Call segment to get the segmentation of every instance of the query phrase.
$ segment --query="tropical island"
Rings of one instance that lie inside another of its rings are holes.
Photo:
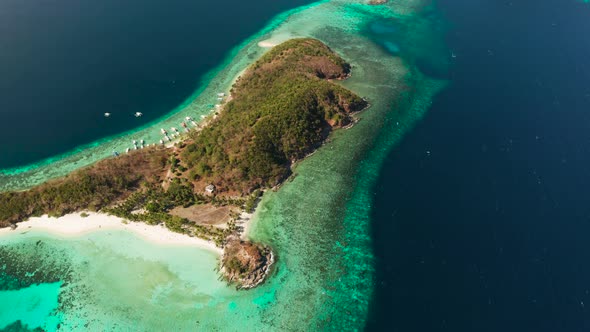
[[[267,275],[274,260],[271,248],[262,244],[253,243],[240,237],[243,230],[238,222],[252,212],[263,191],[278,186],[292,175],[292,165],[314,151],[325,141],[332,130],[352,125],[355,120],[353,115],[366,107],[368,102],[333,81],[346,79],[350,74],[351,66],[321,42],[313,39],[294,39],[274,47],[253,64],[233,85],[228,100],[201,128],[190,130],[181,141],[172,146],[153,146],[104,160],[59,179],[53,180],[26,191],[0,193],[0,227],[18,227],[18,223],[36,216],[46,215],[57,217],[76,212],[95,211],[116,216],[132,222],[142,222],[153,225],[163,225],[172,231],[211,241],[223,250],[220,267],[223,277],[242,288],[251,288],[261,283]]]

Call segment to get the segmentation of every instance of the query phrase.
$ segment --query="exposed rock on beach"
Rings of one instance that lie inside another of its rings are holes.
[[[262,283],[270,271],[270,268],[274,262],[274,257],[270,248],[263,245],[241,240],[238,238],[231,238],[225,246],[221,261],[221,274],[229,283],[236,283],[238,288],[243,289],[253,288]]]

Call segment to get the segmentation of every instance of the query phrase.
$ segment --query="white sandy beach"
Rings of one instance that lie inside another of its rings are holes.
[[[39,217],[35,217],[31,218],[27,221],[19,223],[17,229],[4,228],[0,229],[0,236],[9,234],[20,233],[31,231],[40,231],[65,237],[74,237],[83,235],[94,231],[115,230],[123,230],[131,232],[145,240],[160,245],[171,245],[192,246],[212,251],[221,255],[222,250],[214,245],[214,243],[198,238],[182,234],[175,233],[160,225],[154,226],[138,222],[130,222],[124,223],[121,218],[100,213],[88,212],[89,217],[81,217],[80,213],[69,214],[58,218],[51,218],[46,215]]]
[[[264,48],[271,48],[280,44],[290,39],[296,38],[297,36],[291,33],[287,32],[288,33],[273,33],[273,35],[269,38],[258,42],[258,46]]]
[[[243,228],[240,237],[243,240],[248,240],[248,234],[250,230],[254,213],[242,212],[240,215],[241,225]]]
[[[265,41],[260,41],[258,44],[259,47],[266,48],[271,48],[277,45],[278,44],[274,42],[269,40],[263,40]]]

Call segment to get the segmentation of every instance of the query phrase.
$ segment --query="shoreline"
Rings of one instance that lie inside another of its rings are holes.
[[[142,204],[157,204],[158,197],[171,199],[165,195],[169,188],[165,184],[171,182],[176,183],[176,195],[182,190],[183,196],[174,198],[177,206],[182,205],[180,200],[189,203],[184,206],[188,207],[200,201],[211,202],[194,196],[196,183],[190,181],[181,173],[187,171],[186,166],[180,173],[175,170],[182,159],[178,159],[184,147],[173,147],[179,142],[186,142],[186,136],[173,126],[170,137],[164,127],[159,130],[165,136],[167,143],[160,139],[160,144],[173,151],[164,151],[154,159],[145,158],[140,154],[137,158],[103,165],[102,172],[97,172],[97,177],[108,175],[118,179],[121,185],[120,192],[132,192],[129,179],[124,174],[134,173],[130,165],[137,165],[138,160],[147,164],[137,176],[145,181],[149,177],[156,187],[163,186],[165,190],[151,193],[149,199],[139,201],[137,197],[126,199],[120,204],[108,209],[119,197],[109,197],[94,208],[105,209],[116,216],[111,216],[101,213],[88,213],[84,210],[56,218],[51,218],[47,215],[32,218],[20,223],[11,231],[0,231],[0,235],[14,232],[18,235],[38,231],[65,237],[80,236],[92,232],[107,230],[119,230],[130,231],[144,240],[161,245],[191,245],[214,252],[229,262],[227,273],[223,273],[228,281],[238,283],[240,287],[253,288],[264,280],[269,272],[269,268],[274,262],[275,258],[270,247],[258,245],[248,240],[250,237],[251,221],[258,209],[248,213],[242,210],[236,221],[232,216],[231,225],[228,221],[226,228],[207,228],[195,221],[194,227],[184,226],[190,221],[185,217],[173,215],[166,210],[166,217],[150,215]],[[336,109],[336,115],[344,117],[342,121],[338,118],[332,122],[332,115],[322,112],[317,115],[326,119],[326,125],[321,128],[328,133],[343,127],[344,121],[356,122],[354,115],[366,108],[368,104],[365,100],[344,87],[333,83],[334,80],[343,80],[350,77],[350,65],[346,64],[342,58],[318,39],[303,38],[282,44],[283,48],[270,54],[263,64],[276,60],[277,66],[292,67],[286,74],[304,74],[303,82],[297,89],[310,89],[308,81],[323,82],[329,92],[321,93],[332,93],[339,98],[325,96],[323,101]],[[183,121],[182,125],[186,132],[200,132],[203,128],[212,126],[213,119],[217,118],[218,112],[227,116],[226,104],[232,97],[231,92],[217,93],[219,104],[216,104],[210,114],[201,116],[202,120],[198,124],[189,117],[185,119],[191,122],[195,128],[189,129]],[[86,204],[65,208],[71,211],[80,208],[88,208],[89,196],[95,196],[101,193],[95,183],[89,189],[81,193],[75,189],[77,179],[73,178],[62,183],[56,183],[53,188],[59,192],[64,191]],[[46,206],[35,206],[36,203],[29,203],[29,210],[24,210],[18,206],[12,206],[14,212],[7,211],[9,225],[15,225],[19,221],[31,216],[33,211],[52,211],[51,204]],[[304,64],[305,61],[295,56],[280,58],[284,50],[289,50],[303,46],[303,52],[317,52],[311,54],[320,57],[319,64]],[[318,143],[310,144],[315,136],[308,135],[306,141],[296,141],[303,147],[299,148],[315,152],[326,142],[327,134],[317,138]],[[320,74],[309,77],[304,75],[309,69],[322,70],[313,66],[328,66],[328,79]],[[197,140],[205,134],[200,134],[188,142],[188,150],[200,143],[208,147],[206,135],[204,143]],[[279,172],[283,172],[280,181],[282,185],[291,171],[278,163]],[[224,249],[217,248],[215,244],[221,246],[228,243],[235,234],[239,240],[229,250],[227,244]],[[249,67],[233,76],[232,82],[236,81],[251,69]],[[156,226],[145,224],[140,220],[150,220],[166,223]],[[223,186],[225,178],[219,181],[219,175],[208,182]],[[272,79],[265,87],[272,91],[277,90]],[[237,95],[246,90],[248,85],[235,87]],[[310,123],[299,121],[294,124],[316,128]],[[284,119],[273,113],[268,113],[269,117],[275,116],[279,121]],[[55,197],[47,194],[46,202],[51,202]],[[256,66],[248,77],[258,74]],[[167,173],[162,184],[161,175],[167,168]],[[264,186],[271,185],[270,180],[257,185]],[[242,157],[231,145],[229,151],[234,151],[237,156]],[[133,140],[134,150],[138,149],[137,140]],[[163,160],[172,160],[169,168]],[[142,212],[138,215],[134,215],[134,208]],[[184,197],[187,190],[192,198]],[[230,192],[233,188],[229,185],[225,190]],[[196,235],[203,238],[196,238],[185,234]],[[299,155],[294,154],[291,158],[298,159]],[[291,86],[281,81],[277,81],[285,86]],[[253,173],[263,179],[264,175]],[[242,190],[241,195],[246,195],[247,191]],[[308,109],[313,115],[314,109]],[[184,179],[188,185],[182,185]],[[145,146],[142,138],[141,147]],[[230,200],[230,205],[237,204]],[[252,105],[243,102],[247,107]],[[258,106],[266,104],[258,102]],[[233,136],[243,139],[237,134]],[[208,190],[212,193],[216,188]],[[238,203],[237,208],[243,203]],[[121,170],[117,174],[116,169]],[[176,182],[171,180],[180,179]],[[236,127],[241,130],[245,128]]]
[[[111,157],[114,151],[123,154],[128,147],[132,150],[132,146],[129,142],[133,140],[145,140],[148,146],[152,144],[159,146],[158,141],[163,138],[158,128],[167,128],[176,127],[183,133],[180,126],[187,116],[192,117],[199,126],[190,128],[196,128],[203,125],[203,120],[209,120],[215,112],[211,112],[211,105],[216,104],[216,93],[223,92],[228,96],[233,84],[243,73],[246,69],[267,51],[267,47],[261,47],[254,41],[262,39],[269,31],[262,31],[231,49],[220,63],[205,74],[204,78],[192,95],[171,111],[146,124],[115,135],[101,138],[89,143],[80,145],[68,151],[28,164],[4,169],[0,169],[0,191],[25,191],[46,181],[64,176],[75,170],[89,166],[97,162]],[[250,51],[257,54],[256,59],[249,59],[245,54]],[[165,146],[171,146],[180,141],[175,137],[172,141],[166,142]],[[230,99],[226,99],[220,104],[224,104]],[[280,15],[274,19],[281,20]]]
[[[151,225],[141,222],[133,222],[129,221],[125,222],[122,218],[101,213],[91,212],[86,212],[88,217],[81,217],[81,213],[76,213],[68,214],[58,218],[53,218],[46,215],[39,217],[33,217],[26,221],[19,223],[17,229],[4,228],[0,229],[0,237],[11,235],[18,235],[25,234],[31,231],[40,232],[67,238],[72,238],[81,237],[90,233],[113,230],[118,231],[126,231],[130,232],[144,240],[153,244],[164,246],[188,246],[210,251],[220,256],[223,252],[221,248],[216,247],[214,243],[203,239],[173,232],[161,225]]]
[[[238,330],[245,322],[254,329],[270,329],[274,326],[292,326],[297,323],[298,328],[312,328],[324,323],[327,316],[334,329],[341,327],[352,329],[362,325],[366,319],[366,298],[371,296],[371,277],[374,273],[371,267],[372,260],[371,247],[367,244],[367,218],[363,218],[372,202],[366,202],[365,188],[372,184],[379,157],[373,156],[373,150],[393,145],[396,140],[385,140],[376,147],[363,148],[356,154],[369,153],[372,159],[359,167],[348,154],[339,153],[338,147],[368,141],[363,134],[360,139],[337,140],[329,146],[337,151],[334,155],[346,157],[331,159],[332,155],[324,151],[316,158],[309,158],[302,169],[310,181],[301,181],[302,177],[273,197],[275,203],[256,209],[258,225],[268,225],[254,230],[257,237],[278,243],[277,248],[290,256],[272,271],[273,281],[263,299],[258,291],[251,296],[243,292],[239,298],[224,297],[215,302],[216,306],[205,306],[202,324],[204,329],[216,327],[219,322],[229,329],[234,322]],[[343,221],[343,234],[334,235],[325,231],[325,225],[331,225],[321,219],[331,221],[342,208],[333,201],[344,194],[353,196],[344,208],[358,210],[361,216],[354,214]],[[376,87],[375,95],[384,97],[382,102],[376,101],[377,109],[388,109],[389,91],[385,89],[391,82],[389,78]],[[369,180],[358,185],[340,184],[340,178],[348,178],[351,171],[366,175]],[[361,129],[350,130],[358,133],[367,122],[371,125],[370,138],[389,128],[383,124],[372,126],[379,117],[374,116],[361,123]],[[366,47],[359,59],[360,64],[370,63],[374,48]],[[327,161],[334,166],[329,175],[313,168]],[[373,57],[384,62],[376,63],[384,68],[383,73],[389,73],[389,58]],[[402,119],[410,124],[418,120],[402,113]],[[223,320],[234,314],[236,308],[243,312],[233,320]],[[331,197],[320,196],[321,191],[333,188]],[[334,281],[325,276],[329,273],[340,273],[339,278]],[[367,46],[352,37],[351,44],[355,46]],[[297,204],[297,209],[293,208],[293,197],[302,199]],[[336,246],[343,237],[348,247]],[[370,280],[359,285],[359,276]],[[336,12],[341,18],[340,12],[331,7],[329,13]],[[324,292],[325,288],[332,289],[328,297]],[[371,73],[361,72],[361,80]],[[330,241],[316,241],[319,235],[323,239]],[[318,250],[312,251],[308,248],[313,245]],[[251,231],[248,226],[243,234],[247,234]],[[296,296],[306,291],[306,297]],[[362,88],[368,85],[364,82],[359,84]],[[259,314],[262,304],[266,309]],[[310,13],[304,17],[316,18]],[[388,138],[397,133],[392,130]],[[256,306],[261,300],[269,300]],[[338,207],[331,210],[332,205]],[[356,301],[349,300],[352,296]]]
[[[250,240],[250,238],[248,235],[249,232],[252,227],[253,221],[256,211],[250,213],[243,210],[240,214],[239,219],[237,219],[241,221],[240,225],[242,226],[242,230],[239,233],[239,235],[240,239],[245,240]]]

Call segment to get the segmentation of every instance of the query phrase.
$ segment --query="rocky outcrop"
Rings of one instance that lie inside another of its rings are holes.
[[[221,267],[220,271],[223,277],[230,283],[236,283],[238,288],[243,289],[248,289],[253,288],[262,283],[270,271],[270,268],[274,261],[274,257],[270,248],[262,245],[247,241],[243,241],[236,237],[231,237],[225,246],[221,261]]]

